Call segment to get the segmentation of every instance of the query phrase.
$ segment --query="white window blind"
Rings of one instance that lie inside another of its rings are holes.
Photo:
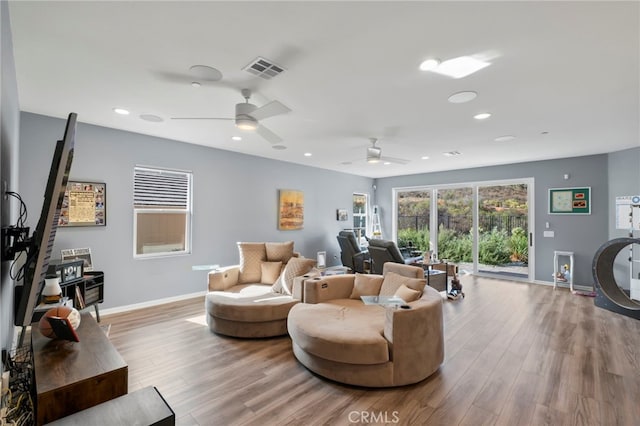
[[[171,208],[188,209],[189,205],[190,173],[146,168],[136,167],[134,173],[134,206],[140,208]]]
[[[134,218],[134,258],[144,258],[191,253],[191,211],[192,173],[147,167],[134,167],[134,192],[133,196]]]

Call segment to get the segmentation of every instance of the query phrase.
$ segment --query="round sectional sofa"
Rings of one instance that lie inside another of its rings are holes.
[[[405,265],[386,263],[383,276],[358,274],[329,276],[305,280],[304,285],[305,302],[292,307],[288,316],[288,331],[291,338],[294,355],[306,367],[317,374],[342,383],[370,387],[386,387],[406,385],[418,382],[428,377],[438,369],[444,358],[442,298],[438,291],[425,285],[424,274],[421,268]],[[398,296],[407,301],[405,306],[365,305],[361,299],[362,295],[375,295]]]

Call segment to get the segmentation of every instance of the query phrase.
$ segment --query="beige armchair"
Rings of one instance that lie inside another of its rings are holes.
[[[301,280],[294,279],[308,273],[315,264],[315,260],[303,258],[293,251],[293,242],[281,243],[266,243],[237,243],[240,254],[240,264],[221,268],[208,273],[208,292],[205,299],[205,306],[207,323],[213,332],[234,337],[254,338],[269,337],[287,334],[287,318],[290,308],[302,300]]]

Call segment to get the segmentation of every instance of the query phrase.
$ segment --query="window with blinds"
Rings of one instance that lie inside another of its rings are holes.
[[[134,167],[134,257],[153,257],[191,253],[191,211],[192,173],[187,172],[145,167]]]

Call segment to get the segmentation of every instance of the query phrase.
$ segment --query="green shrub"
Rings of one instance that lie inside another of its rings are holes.
[[[509,263],[511,259],[510,260],[511,251],[508,245],[509,238],[506,231],[494,228],[489,232],[485,232],[480,235],[479,248],[479,262],[488,265],[499,265]]]
[[[454,229],[446,229],[442,226],[440,226],[438,234],[438,257],[441,259],[446,259],[455,262],[472,262],[472,241],[470,233],[464,234],[458,234]]]
[[[405,247],[412,246],[421,251],[427,251],[429,248],[429,238],[430,240],[429,232],[426,228],[419,230],[408,228],[406,229],[398,230],[397,246],[401,247]]]
[[[523,229],[519,227],[515,227],[512,231],[511,236],[508,241],[508,246],[511,253],[511,261],[520,261],[526,263],[528,262],[528,238],[526,233]]]

